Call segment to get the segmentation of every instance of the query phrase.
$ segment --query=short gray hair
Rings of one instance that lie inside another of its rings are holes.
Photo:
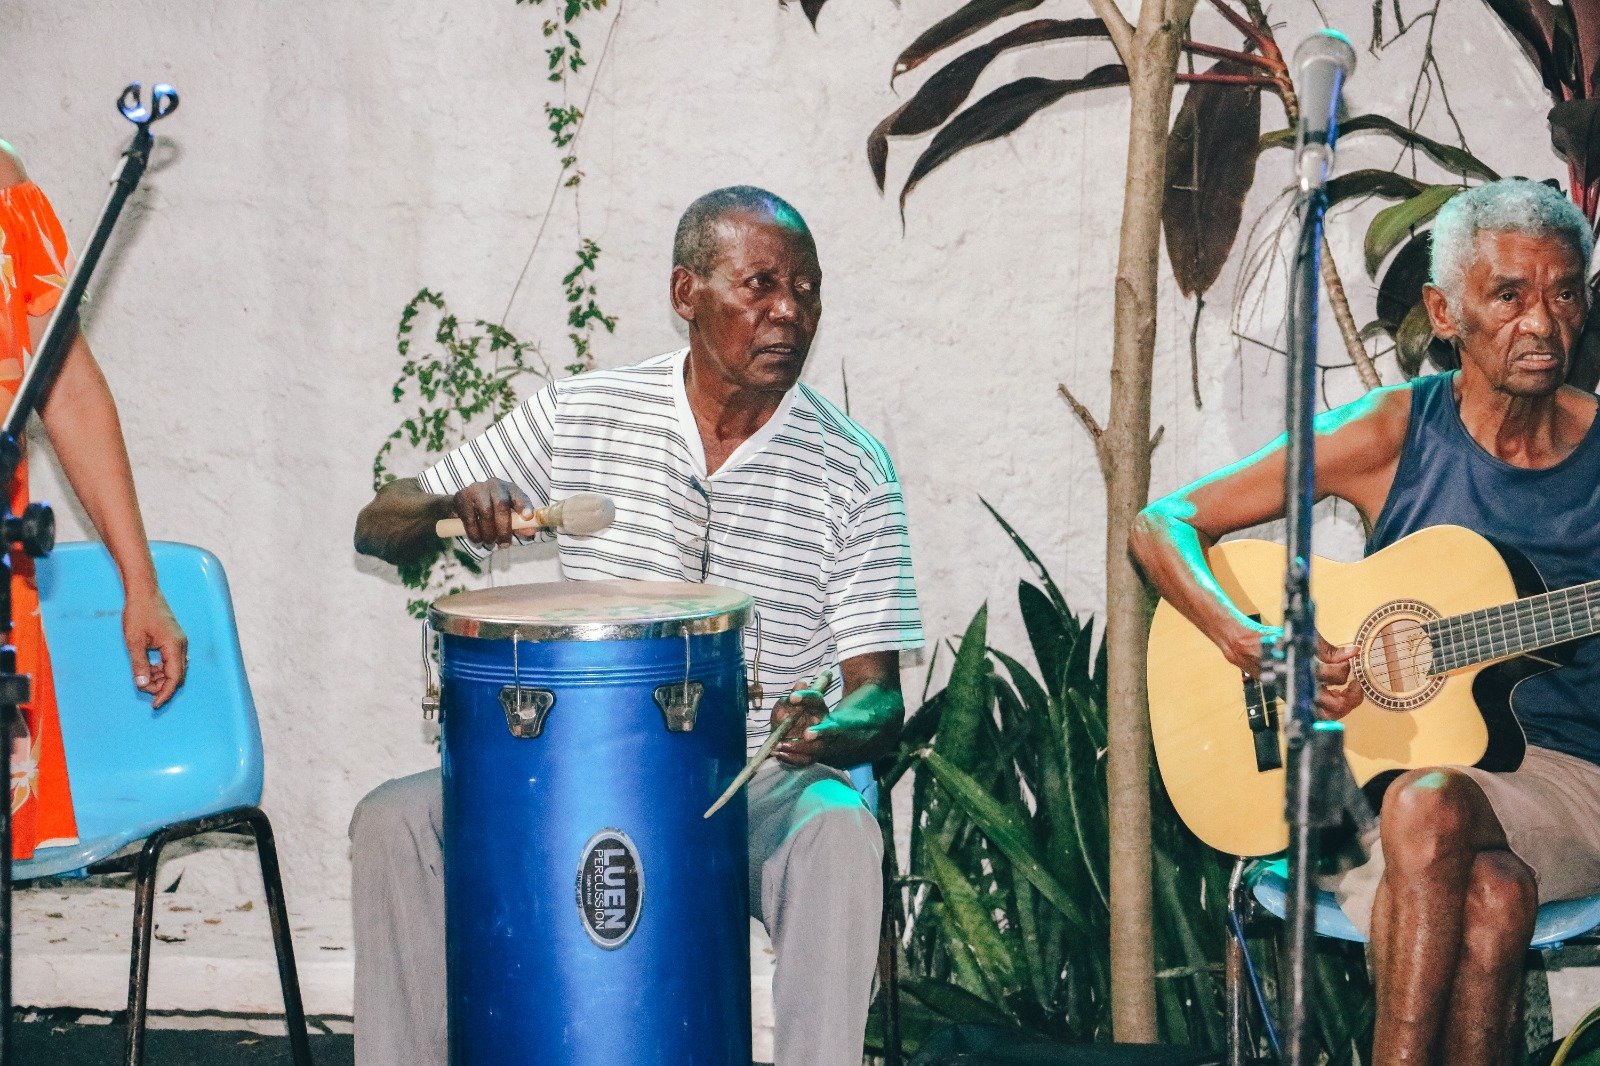
[[[1511,177],[1475,187],[1450,198],[1438,213],[1431,230],[1431,282],[1443,291],[1453,312],[1458,312],[1465,287],[1465,275],[1475,252],[1476,237],[1481,232],[1509,232],[1535,236],[1563,236],[1572,242],[1586,273],[1595,242],[1590,224],[1575,204],[1557,189],[1545,183]]]
[[[766,216],[811,238],[809,227],[796,209],[777,195],[755,186],[742,185],[718,189],[701,196],[686,209],[678,224],[674,241],[673,266],[680,266],[701,277],[709,274],[714,264],[717,250],[716,223],[729,214],[751,214]]]

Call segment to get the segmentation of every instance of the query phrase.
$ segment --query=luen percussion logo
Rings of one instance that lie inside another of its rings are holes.
[[[644,876],[637,849],[629,837],[619,829],[601,829],[585,845],[576,878],[576,902],[586,933],[595,944],[606,949],[617,949],[630,938],[638,922],[644,896]]]

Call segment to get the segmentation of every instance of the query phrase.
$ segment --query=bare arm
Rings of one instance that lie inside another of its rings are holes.
[[[1138,517],[1129,541],[1130,552],[1157,591],[1219,646],[1228,660],[1251,674],[1259,667],[1260,640],[1270,629],[1251,620],[1229,601],[1206,561],[1205,554],[1222,536],[1284,515],[1285,440],[1280,438],[1258,452],[1147,506]],[[1332,495],[1351,501],[1370,525],[1381,509],[1394,476],[1409,416],[1409,390],[1403,387],[1375,391],[1359,400],[1318,417],[1314,487],[1318,499]]]
[[[108,385],[84,337],[79,333],[73,340],[59,373],[39,414],[67,479],[118,567],[124,590],[124,634],[136,686],[154,697],[154,707],[164,705],[182,682],[186,669],[187,640],[158,587],[116,406]],[[29,325],[36,346],[47,320],[32,317]],[[149,662],[149,651],[157,652],[157,661]]]
[[[477,483],[453,495],[432,495],[415,478],[392,481],[381,488],[356,517],[355,550],[398,566],[416,562],[439,544],[434,525],[442,519],[460,518],[466,526],[466,538],[482,545],[508,545],[513,542],[512,515],[528,518],[534,513],[532,504],[521,490],[505,481],[491,480]]]
[[[780,761],[800,767],[818,761],[841,769],[874,761],[893,750],[904,722],[904,706],[901,688],[898,651],[885,651],[852,657],[841,662],[844,696],[830,715],[820,693],[802,690],[779,702],[773,709],[772,720],[774,728],[793,715],[799,715],[807,722],[801,733],[779,744],[775,752]]]

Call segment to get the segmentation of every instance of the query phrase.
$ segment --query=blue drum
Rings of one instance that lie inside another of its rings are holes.
[[[608,581],[525,585],[451,595],[434,603],[429,619],[440,636],[450,1063],[454,1066],[747,1065],[751,1060],[745,805],[733,801],[707,821],[702,815],[744,763],[746,690],[740,631],[753,602],[745,594],[711,585]]]

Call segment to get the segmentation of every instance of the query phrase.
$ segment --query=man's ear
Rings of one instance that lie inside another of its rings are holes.
[[[1456,339],[1461,331],[1451,315],[1446,294],[1439,287],[1430,283],[1423,286],[1422,295],[1434,336],[1447,341]]]
[[[695,298],[700,281],[696,275],[684,266],[674,266],[671,275],[669,285],[670,300],[675,313],[686,322],[693,322],[695,315]]]

